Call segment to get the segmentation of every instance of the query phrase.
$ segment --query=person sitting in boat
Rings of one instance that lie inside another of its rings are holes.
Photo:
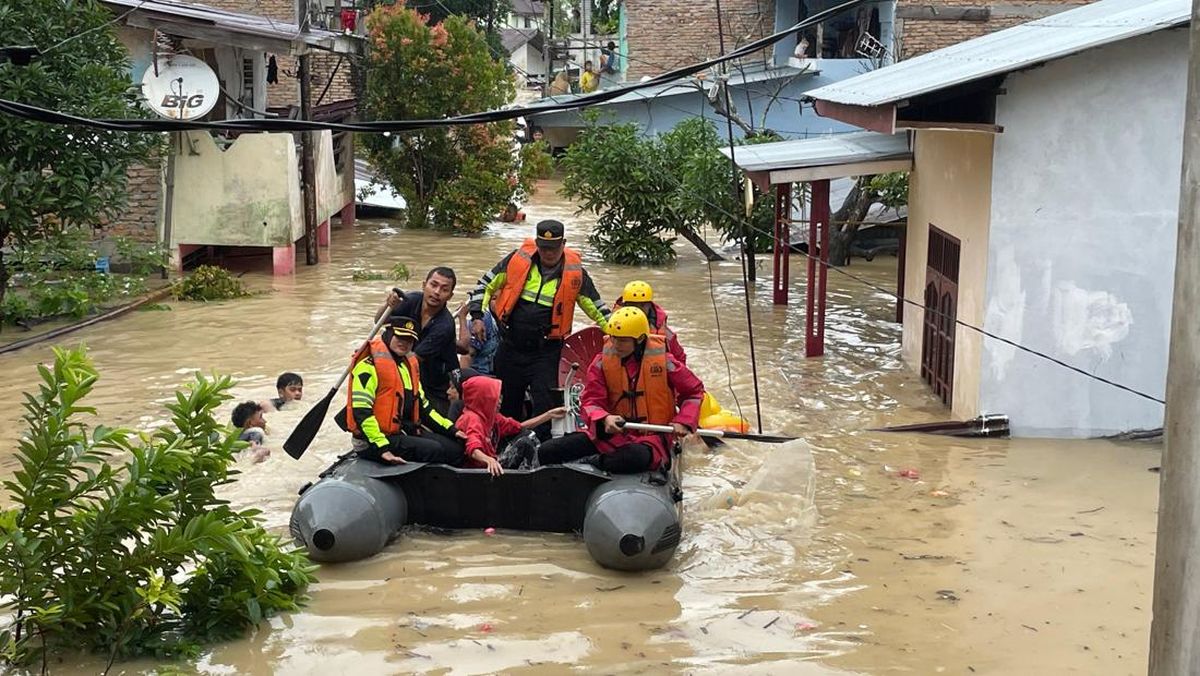
[[[463,454],[452,423],[434,409],[421,386],[419,365],[414,350],[418,335],[417,323],[411,317],[392,315],[380,338],[375,338],[355,355],[345,411],[337,416],[338,425],[353,435],[355,449],[361,457],[387,463],[402,464],[406,461],[440,463],[457,466],[462,464]]]
[[[652,334],[663,336],[666,340],[667,348],[671,355],[682,364],[686,365],[687,358],[686,353],[678,339],[677,335],[667,324],[667,313],[662,307],[653,301],[653,291],[651,285],[644,281],[637,280],[626,283],[621,296],[613,305],[614,311],[622,307],[635,307],[641,310],[646,314]]]
[[[673,442],[669,435],[626,431],[621,427],[626,421],[672,426],[676,437],[686,436],[696,429],[705,386],[690,370],[667,351],[665,337],[652,334],[647,316],[638,308],[625,306],[612,314],[607,325],[603,351],[588,367],[580,402],[582,416],[587,425],[587,432],[576,432],[542,443],[537,456],[542,465],[582,460],[611,473],[636,473],[669,466],[669,450]]]
[[[501,397],[501,382],[494,378],[478,374],[469,373],[470,369],[463,369],[458,378],[463,409],[456,421],[456,427],[465,436],[466,468],[486,468],[494,477],[502,474],[504,469],[516,469],[536,450],[536,436],[530,432],[534,428],[551,420],[565,417],[565,406],[552,409],[523,422],[518,421],[499,413]],[[498,457],[497,449],[508,443],[505,453]]]

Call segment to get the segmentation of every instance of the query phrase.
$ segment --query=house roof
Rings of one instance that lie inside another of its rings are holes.
[[[617,104],[642,101],[648,101],[687,94],[695,94],[700,91],[709,92],[713,86],[711,79],[702,79],[694,77],[632,91],[593,106],[597,108]],[[800,75],[815,75],[819,71],[811,70],[803,70],[790,67],[766,68],[757,68],[747,67],[744,75],[736,71],[730,73],[729,80],[730,85],[737,86],[756,82],[767,81]],[[582,94],[566,94],[545,98],[546,104],[561,104],[584,95]],[[536,114],[536,103],[531,105],[531,114]]]
[[[855,132],[798,140],[736,146],[731,150],[736,164],[761,186],[776,184],[907,170],[911,168],[912,156],[906,133],[882,134],[872,132]],[[731,148],[721,148],[723,154],[730,156]]]
[[[520,47],[528,43],[534,43],[533,48],[540,51],[542,48],[542,36],[540,30],[532,29],[505,28],[500,31],[500,37],[502,46],[505,52],[510,54]]]
[[[884,105],[962,84],[1031,67],[1096,47],[1188,23],[1191,11],[1191,0],[1101,0],[1095,3],[1070,10],[908,59],[871,72],[806,92],[806,96],[816,100],[846,105],[868,107]]]
[[[536,0],[512,0],[511,4],[512,8],[512,13],[519,16],[542,16],[544,13],[544,4]]]
[[[205,5],[161,0],[101,0],[115,11],[123,23],[137,28],[154,29],[177,36],[275,53],[296,53],[308,48],[347,54],[361,53],[363,41],[357,37],[317,28],[302,33],[297,24],[268,18],[264,16],[229,11]]]

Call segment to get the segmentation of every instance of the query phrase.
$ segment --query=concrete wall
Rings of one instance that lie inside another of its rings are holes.
[[[177,157],[174,192],[171,247],[180,244],[254,246],[287,246],[303,235],[303,214],[296,147],[291,134],[264,133],[244,134],[223,152],[215,143],[211,135],[204,132],[187,132],[182,154]]]
[[[1006,78],[1007,95],[999,98],[998,123],[1006,128],[996,141],[986,329],[1091,372],[1160,398],[1164,396],[1180,179],[1188,35],[1181,29],[1154,33],[1058,61]],[[981,405],[989,412],[1009,414],[1014,431],[1023,435],[1092,436],[1162,425],[1163,407],[989,339],[985,345]]]
[[[334,155],[331,130],[323,130],[317,133],[315,158],[317,194],[317,222],[321,223],[327,220],[333,215],[338,214],[344,206],[354,200],[353,184],[344,180],[346,172],[338,173],[338,159]]]
[[[907,298],[923,304],[927,263],[929,224],[959,239],[961,243],[957,309],[957,319],[975,326],[982,326],[984,319],[988,239],[991,198],[993,136],[989,134],[951,131],[920,131],[916,133],[914,167],[911,174],[906,252],[905,287]],[[978,416],[982,343],[980,333],[958,326],[955,335],[954,377],[951,413],[956,418],[964,419]],[[905,308],[902,341],[903,359],[916,371],[920,368],[924,311],[911,305]]]

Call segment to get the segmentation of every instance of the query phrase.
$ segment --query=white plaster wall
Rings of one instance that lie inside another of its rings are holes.
[[[1180,176],[1188,43],[1187,30],[1169,30],[1096,49],[1008,77],[998,101],[997,122],[1005,128],[995,139],[985,325],[989,331],[1101,376],[1158,397],[1164,396]],[[1083,437],[1162,426],[1163,406],[1088,378],[990,338],[984,340],[980,397],[982,412],[1009,414],[1014,433],[1026,436]]]

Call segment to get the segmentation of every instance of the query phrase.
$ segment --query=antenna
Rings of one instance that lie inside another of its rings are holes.
[[[178,120],[193,120],[208,114],[216,104],[219,96],[219,84],[216,74],[204,61],[188,55],[175,54],[167,57],[157,70],[147,68],[142,81],[143,93],[149,107],[161,117]]]

